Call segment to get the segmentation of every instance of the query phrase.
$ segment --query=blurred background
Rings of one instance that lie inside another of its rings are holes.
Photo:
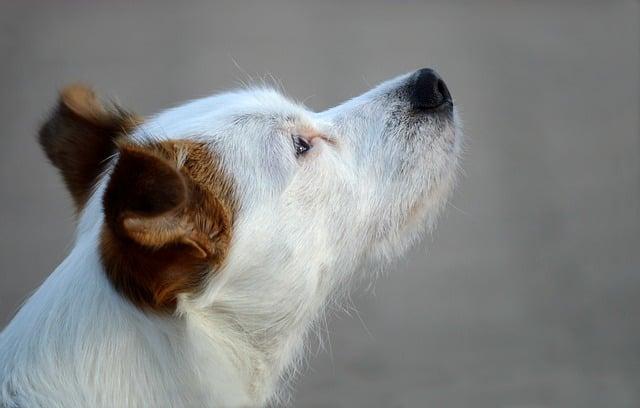
[[[424,66],[434,67],[443,75],[461,109],[468,137],[463,178],[436,232],[378,280],[374,290],[361,288],[352,296],[359,315],[339,313],[329,323],[330,346],[310,356],[309,368],[296,385],[294,407],[581,407],[639,407],[640,395],[640,2],[632,0],[590,1],[303,1],[129,2],[0,0],[0,327],[7,323],[20,303],[56,267],[69,250],[74,227],[73,207],[61,181],[36,144],[35,133],[62,85],[79,80],[94,84],[105,95],[114,97],[144,116],[188,99],[239,86],[249,76],[280,81],[288,94],[319,111],[334,105],[388,78]]]

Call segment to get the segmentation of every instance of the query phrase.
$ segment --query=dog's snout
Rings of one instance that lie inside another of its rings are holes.
[[[428,111],[435,110],[441,107],[452,104],[452,97],[443,79],[433,70],[429,68],[424,68],[417,71],[415,75],[415,80],[413,84],[410,97],[410,101],[413,108],[417,110]]]

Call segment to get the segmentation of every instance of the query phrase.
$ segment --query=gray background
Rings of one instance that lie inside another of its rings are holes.
[[[73,228],[73,208],[57,174],[46,162],[35,141],[36,126],[53,103],[56,89],[70,81],[85,80],[145,115],[189,99],[236,86],[249,75],[280,78],[287,92],[317,110],[332,106],[382,80],[422,66],[436,67],[444,76],[463,111],[468,137],[464,177],[437,231],[378,281],[374,290],[356,292],[353,299],[361,317],[341,313],[329,323],[331,346],[310,356],[310,368],[297,383],[294,404],[301,407],[640,407],[640,266],[639,3],[635,1],[583,2],[422,2],[409,0],[392,2],[159,2],[4,1],[0,6],[0,324],[5,324],[21,301],[51,272],[69,250]]]

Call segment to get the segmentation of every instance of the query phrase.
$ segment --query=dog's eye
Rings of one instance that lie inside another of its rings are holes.
[[[292,135],[292,140],[296,156],[299,157],[303,155],[308,151],[310,150],[312,146],[304,139],[301,137],[297,135]]]

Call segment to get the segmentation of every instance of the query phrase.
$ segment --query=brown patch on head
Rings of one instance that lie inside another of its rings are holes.
[[[39,141],[47,156],[53,164],[60,171],[78,210],[84,205],[97,178],[104,169],[107,159],[116,152],[115,140],[121,135],[134,128],[140,122],[135,115],[126,112],[115,106],[109,109],[102,104],[91,89],[83,85],[76,84],[69,86],[61,91],[58,104],[39,131]]]
[[[167,141],[147,145],[121,144],[118,162],[114,168],[103,199],[106,223],[101,238],[101,254],[107,275],[117,291],[139,306],[158,311],[170,311],[174,309],[178,295],[192,293],[201,288],[207,273],[222,263],[228,250],[235,210],[235,205],[231,183],[223,173],[213,152],[203,143],[184,141]]]

